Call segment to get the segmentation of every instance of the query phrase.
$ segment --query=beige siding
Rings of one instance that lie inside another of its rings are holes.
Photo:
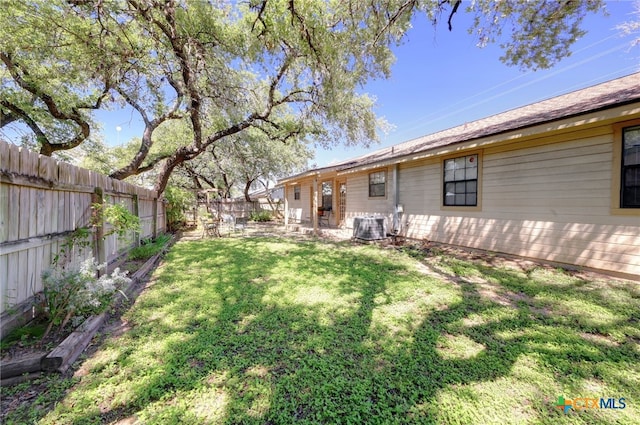
[[[309,194],[309,189],[305,186],[301,186],[300,199],[295,201],[294,196],[294,186],[287,186],[285,196],[287,197],[288,205],[288,214],[290,222],[295,223],[299,223],[304,220],[308,213],[308,208],[309,202],[308,198]],[[306,203],[304,203],[305,195],[305,189],[306,191]],[[307,206],[307,211],[303,210],[305,205]]]
[[[298,183],[300,187],[300,200],[294,200],[294,185],[288,186],[286,188],[286,194],[288,202],[288,209],[289,219],[291,223],[309,223],[311,219],[311,195],[313,188],[313,179],[305,179],[307,180],[302,180]]]
[[[359,216],[367,216],[371,215],[380,216],[384,216],[391,220],[393,209],[394,196],[393,191],[394,186],[392,170],[389,168],[386,175],[386,196],[383,198],[371,198],[368,196],[369,192],[369,172],[382,171],[378,169],[351,175],[347,175],[346,186],[347,184],[346,223],[346,227],[350,228],[353,227],[353,218]]]
[[[526,147],[514,144],[510,146],[484,149],[482,161],[482,207],[480,211],[449,211],[441,209],[441,163],[439,159],[404,165],[400,171],[401,190],[400,203],[404,205],[406,233],[411,237],[479,248],[553,261],[574,264],[630,274],[640,275],[640,210],[637,215],[619,216],[610,214],[613,134],[603,134],[600,128],[600,135],[547,145]]]

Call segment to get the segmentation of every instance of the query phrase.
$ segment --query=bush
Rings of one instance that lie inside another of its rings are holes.
[[[133,248],[129,253],[129,259],[134,260],[145,260],[155,255],[159,252],[164,248],[171,238],[170,234],[164,234],[157,237],[155,241],[148,241],[144,243],[138,247]]]
[[[60,330],[72,319],[99,313],[105,310],[111,302],[114,293],[119,290],[122,286],[131,282],[126,271],[122,272],[117,267],[110,275],[106,274],[96,278],[97,271],[105,268],[106,264],[98,265],[92,256],[81,264],[78,270],[74,269],[62,270],[58,275],[49,270],[43,273],[43,278],[45,305],[45,316],[49,322],[45,335],[49,333],[53,326],[59,326]]]
[[[179,229],[184,223],[186,219],[184,211],[189,209],[194,205],[196,200],[193,193],[177,187],[170,186],[164,191],[164,196],[167,200],[166,212],[169,229],[174,230]]]
[[[272,216],[271,212],[267,211],[259,211],[257,212],[251,212],[249,217],[251,221],[262,222],[264,222],[271,221],[272,217]]]

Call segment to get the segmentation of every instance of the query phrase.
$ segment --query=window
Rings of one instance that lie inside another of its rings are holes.
[[[300,195],[301,191],[300,190],[300,186],[298,185],[296,186],[294,186],[294,200],[300,200]]]
[[[623,208],[640,208],[640,126],[622,128],[622,155],[621,174],[620,205]]]
[[[443,198],[445,206],[477,206],[478,182],[478,154],[453,158],[444,160],[444,187],[443,185],[444,194]]]
[[[332,195],[333,187],[331,181],[322,182],[322,202],[321,207],[324,211],[328,211],[332,209]]]
[[[386,188],[386,171],[378,171],[380,172],[369,173],[369,197],[384,197],[386,193],[385,186]]]

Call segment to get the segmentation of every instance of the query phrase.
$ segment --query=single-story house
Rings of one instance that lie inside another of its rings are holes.
[[[316,229],[320,215],[333,226],[352,228],[356,217],[384,217],[388,232],[399,232],[402,236],[605,270],[629,276],[640,276],[640,72],[428,135],[330,166],[311,170],[279,180],[285,188],[285,223],[306,221]]]

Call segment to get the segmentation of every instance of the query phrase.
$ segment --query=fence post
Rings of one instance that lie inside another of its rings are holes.
[[[91,199],[94,217],[95,234],[94,232],[95,249],[94,256],[99,265],[107,262],[106,254],[106,249],[105,245],[106,241],[104,237],[104,221],[102,208],[104,204],[103,191],[101,187],[95,187]],[[97,271],[99,275],[106,273],[106,270],[102,271]],[[94,209],[93,205],[98,205]]]
[[[139,199],[138,194],[133,194],[133,214],[137,217],[140,223],[140,219],[139,208]],[[140,235],[141,235],[140,231],[135,231],[133,235],[134,243],[136,247],[140,246]]]
[[[153,227],[152,232],[154,241],[157,237],[157,228],[158,220],[157,216],[158,212],[158,198],[153,198],[153,204],[152,209],[153,221],[152,225]]]

